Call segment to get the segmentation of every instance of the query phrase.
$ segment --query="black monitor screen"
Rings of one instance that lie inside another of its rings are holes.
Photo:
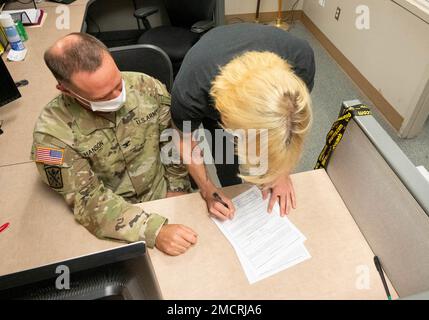
[[[0,107],[21,97],[21,96],[4,62],[0,56]]]

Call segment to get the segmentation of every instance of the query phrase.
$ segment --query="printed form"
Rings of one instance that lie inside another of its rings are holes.
[[[306,238],[286,217],[281,218],[278,203],[275,207],[271,215],[267,211],[269,199],[263,200],[261,192],[256,186],[238,196],[232,200],[236,208],[236,213],[234,219],[222,222],[214,218],[213,219],[221,231],[233,246],[248,279],[251,285],[255,283],[311,258],[311,257],[304,245]]]

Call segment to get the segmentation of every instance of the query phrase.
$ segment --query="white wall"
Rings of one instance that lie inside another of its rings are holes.
[[[225,0],[225,14],[228,15],[242,14],[251,13],[256,13],[257,0]],[[260,12],[276,12],[278,9],[278,0],[261,0]],[[295,0],[283,0],[283,10],[287,10],[291,8]],[[301,10],[303,7],[304,0],[300,0],[297,6],[296,10]]]
[[[304,11],[309,17],[335,45],[385,97],[407,121],[421,96],[429,77],[429,25],[413,15],[390,0],[326,0],[326,7],[321,7],[317,0],[305,0]],[[359,31],[355,26],[357,15],[355,11],[358,5],[367,5],[370,10],[370,30]],[[343,8],[340,21],[336,21],[334,17],[337,6]]]

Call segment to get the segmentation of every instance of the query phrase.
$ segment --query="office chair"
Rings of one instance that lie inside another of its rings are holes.
[[[139,44],[135,45],[111,48],[109,50],[113,57],[113,58],[121,71],[131,71],[144,73],[157,79],[166,85],[168,91],[171,92],[173,81],[173,70],[171,62],[167,54],[161,49],[155,46],[146,44]]]
[[[139,9],[134,12],[134,16],[143,23],[146,30],[141,36],[138,41],[139,44],[152,44],[158,46],[166,52],[172,61],[174,74],[176,75],[186,54],[189,50],[200,38],[203,34],[215,26],[214,15],[216,0],[163,0],[164,4],[172,26],[161,26],[152,28],[147,18],[160,10],[156,7],[144,7]]]

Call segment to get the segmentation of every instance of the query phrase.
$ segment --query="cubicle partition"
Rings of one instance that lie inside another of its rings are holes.
[[[379,256],[383,264],[384,269],[400,297],[405,297],[422,293],[429,290],[429,183],[372,116],[355,117],[350,123],[342,140],[334,152],[327,170],[329,176],[375,255]],[[360,105],[360,101],[350,101],[344,103],[343,107],[351,107]]]

